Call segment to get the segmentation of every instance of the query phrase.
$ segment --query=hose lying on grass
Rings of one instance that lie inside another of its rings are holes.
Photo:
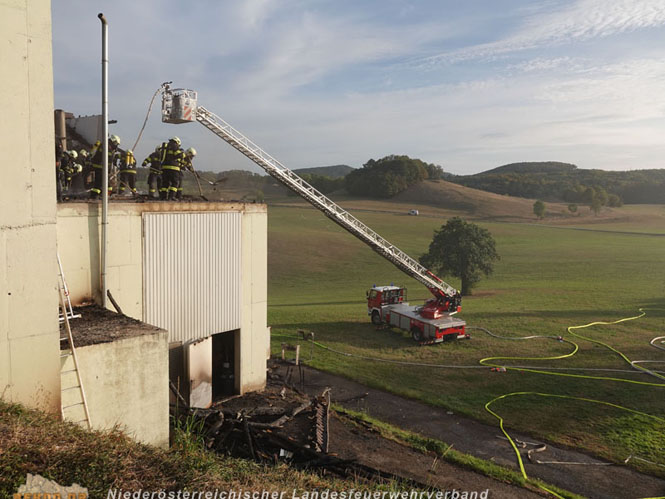
[[[498,339],[513,340],[551,339],[569,344],[573,347],[572,351],[562,355],[546,357],[519,357],[497,356],[480,359],[479,365],[451,365],[404,361],[356,354],[340,351],[309,338],[308,341],[320,348],[339,355],[356,358],[363,360],[407,366],[453,369],[491,369],[512,370],[537,374],[629,383],[660,388],[664,388],[665,384],[605,376],[596,376],[581,374],[574,374],[562,371],[599,371],[650,375],[664,381],[665,377],[663,371],[648,369],[639,365],[646,363],[661,363],[665,361],[643,360],[631,360],[619,350],[606,343],[582,335],[574,331],[600,325],[613,325],[642,318],[647,313],[640,308],[640,314],[610,322],[598,321],[582,325],[568,327],[567,332],[574,337],[600,345],[615,353],[631,366],[632,370],[597,368],[582,368],[572,367],[568,368],[510,365],[498,361],[510,361],[559,360],[573,357],[579,350],[579,345],[573,341],[555,335],[536,335],[517,337],[498,335],[485,328],[478,326],[468,326],[468,329],[478,330]],[[485,404],[485,409],[499,421],[499,427],[515,452],[523,478],[528,478],[521,455],[515,442],[504,428],[504,419],[489,407],[497,401],[511,397],[532,396],[573,400],[607,406],[664,423],[665,419],[605,401],[564,395],[534,392],[513,392],[496,397]],[[655,342],[665,343],[665,336],[657,336],[650,341],[650,345],[661,350],[665,348]],[[653,465],[665,467],[665,465],[631,455],[623,462],[625,463],[632,459],[643,461]],[[547,461],[535,461],[541,464],[596,464]],[[561,496],[541,485],[543,490],[557,497]],[[539,452],[545,449],[540,447],[528,453],[530,459],[533,452]],[[299,339],[296,337],[276,334],[272,336]]]

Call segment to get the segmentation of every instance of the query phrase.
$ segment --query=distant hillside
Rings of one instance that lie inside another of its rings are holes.
[[[501,166],[475,175],[499,174],[512,173],[558,173],[575,170],[577,166],[573,164],[550,161],[548,162],[529,162],[513,163]]]
[[[494,169],[474,175],[448,177],[449,181],[469,187],[495,193],[527,198],[576,203],[586,203],[589,196],[589,189],[601,189],[612,195],[618,196],[625,203],[637,204],[644,203],[665,204],[665,169],[622,171],[613,171],[581,169],[572,164],[557,162],[531,162],[504,165]]]
[[[296,169],[293,171],[299,175],[306,174],[322,176],[326,176],[332,178],[338,178],[345,177],[349,173],[355,169],[347,165],[334,165],[330,166],[316,167]]]
[[[405,206],[404,213],[409,209],[419,209],[422,214],[437,213],[431,209],[438,209],[470,219],[532,222],[536,220],[533,210],[534,200],[497,194],[467,187],[440,179],[438,180],[427,180],[417,183],[390,199],[392,206]],[[597,223],[602,221],[623,219],[626,215],[623,211],[604,206],[597,215],[587,207],[581,208],[575,213],[570,212],[567,203],[554,203],[546,202],[546,219],[558,223]]]
[[[489,219],[533,219],[533,200],[524,199],[500,195],[470,188],[442,180],[425,180],[410,187],[393,198],[392,201],[412,204],[420,206],[425,205],[456,211],[464,212],[467,217]]]

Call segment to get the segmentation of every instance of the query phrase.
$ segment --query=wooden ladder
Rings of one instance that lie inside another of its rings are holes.
[[[76,422],[80,424],[85,422],[88,428],[91,429],[91,422],[86,398],[81,377],[70,324],[70,318],[77,318],[81,315],[74,315],[60,259],[58,254],[59,275],[60,279],[59,288],[59,295],[61,312],[60,319],[65,324],[66,336],[61,336],[59,340],[68,342],[69,349],[61,352],[60,358],[61,362],[61,411],[62,419]]]

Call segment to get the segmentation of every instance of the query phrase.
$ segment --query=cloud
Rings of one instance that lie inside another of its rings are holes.
[[[659,27],[665,25],[665,2],[658,0],[579,0],[563,8],[553,8],[552,3],[545,3],[541,9],[525,19],[520,28],[513,33],[499,40],[482,44],[474,45],[423,59],[421,64],[431,64],[437,62],[457,62],[474,59],[489,59],[524,50],[555,46],[581,42],[595,38],[601,38],[647,28]]]
[[[185,5],[174,0],[106,3],[98,0],[53,2],[56,105],[77,114],[91,114],[99,111],[99,8],[107,9],[111,33],[111,116],[119,121],[111,130],[123,137],[123,143],[133,143],[154,90],[164,79],[199,91],[201,104],[223,117],[290,168],[342,163],[359,166],[369,159],[392,154],[409,154],[459,173],[478,171],[513,161],[555,159],[590,167],[621,168],[662,165],[664,110],[657,97],[665,94],[665,65],[662,29],[614,39],[610,35],[665,25],[663,1],[599,0],[531,2],[509,12],[499,12],[495,2],[488,1],[481,16],[433,4],[396,2],[305,2],[301,0],[253,0],[246,2],[196,2]],[[165,138],[175,134],[198,149],[197,167],[204,169],[258,168],[197,124],[175,126],[160,123],[157,103],[136,155],[143,156]],[[425,67],[404,62],[421,61],[424,54],[439,52],[443,43],[462,48],[444,53]],[[598,39],[599,50],[582,50],[584,40]],[[496,41],[478,45],[478,27],[488,28],[482,34]],[[458,61],[454,68],[438,61]]]

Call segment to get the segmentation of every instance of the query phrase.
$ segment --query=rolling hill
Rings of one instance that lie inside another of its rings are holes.
[[[600,187],[609,193],[617,195],[626,203],[634,204],[655,203],[665,203],[665,169],[618,171],[608,171],[596,169],[582,169],[573,164],[557,162],[526,162],[505,165],[480,173],[472,175],[447,177],[451,182],[494,193],[531,198],[539,198],[551,201],[584,202],[585,190],[590,187]]]
[[[462,216],[479,219],[494,220],[535,220],[533,209],[534,200],[498,194],[472,188],[442,180],[424,181],[412,186],[395,197],[393,201],[421,206],[429,206],[457,212]],[[564,203],[547,203],[547,218],[567,218],[572,216]]]

